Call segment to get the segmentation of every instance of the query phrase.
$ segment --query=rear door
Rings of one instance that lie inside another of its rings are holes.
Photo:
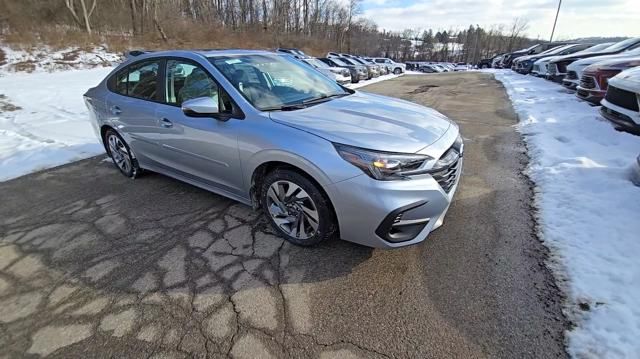
[[[158,126],[156,118],[156,108],[160,99],[161,86],[159,81],[161,60],[157,59],[152,59],[131,64],[116,74],[110,82],[110,93],[107,98],[107,110],[111,117],[111,123],[125,138],[142,167],[161,161],[158,140]]]

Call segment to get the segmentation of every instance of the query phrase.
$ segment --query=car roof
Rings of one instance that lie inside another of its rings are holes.
[[[186,54],[197,54],[206,57],[229,56],[256,55],[263,54],[278,55],[278,53],[272,51],[262,50],[232,49],[183,49],[179,50],[148,51],[135,50],[129,52],[130,58],[142,57],[144,55],[148,55],[149,57],[172,56],[178,56]]]

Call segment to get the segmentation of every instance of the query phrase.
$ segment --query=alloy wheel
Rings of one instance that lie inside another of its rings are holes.
[[[111,155],[115,163],[121,171],[128,174],[132,167],[131,158],[127,149],[125,145],[119,137],[115,134],[111,134],[108,138],[108,143]]]
[[[285,180],[279,180],[271,184],[267,192],[267,206],[270,216],[278,227],[287,234],[298,239],[307,239],[312,237],[316,234],[319,224],[319,214],[316,205],[307,192],[299,186],[292,182]]]

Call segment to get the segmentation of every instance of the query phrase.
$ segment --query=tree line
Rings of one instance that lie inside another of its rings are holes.
[[[81,33],[94,41],[110,42],[117,38],[126,40],[130,46],[177,47],[199,46],[204,47],[248,47],[253,48],[298,47],[318,56],[332,50],[370,56],[388,56],[400,61],[421,60],[475,62],[482,58],[524,47],[534,42],[524,36],[527,22],[517,18],[511,25],[497,25],[486,29],[477,25],[462,29],[430,30],[426,18],[424,30],[387,31],[378,27],[374,22],[361,16],[361,0],[340,1],[336,0],[47,0],[0,0],[0,33],[5,36],[29,33],[41,38],[48,32],[60,33],[76,40]]]

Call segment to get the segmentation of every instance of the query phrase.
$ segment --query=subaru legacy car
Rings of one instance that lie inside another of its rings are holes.
[[[233,199],[262,210],[277,233],[294,244],[309,246],[334,237],[368,246],[390,249],[422,242],[431,231],[440,226],[455,193],[462,170],[463,143],[456,124],[435,110],[402,100],[351,90],[336,83],[312,68],[288,56],[264,51],[236,50],[197,51],[138,52],[116,68],[97,86],[88,90],[84,97],[96,132],[115,165],[123,175],[134,178],[143,170],[158,172]]]

